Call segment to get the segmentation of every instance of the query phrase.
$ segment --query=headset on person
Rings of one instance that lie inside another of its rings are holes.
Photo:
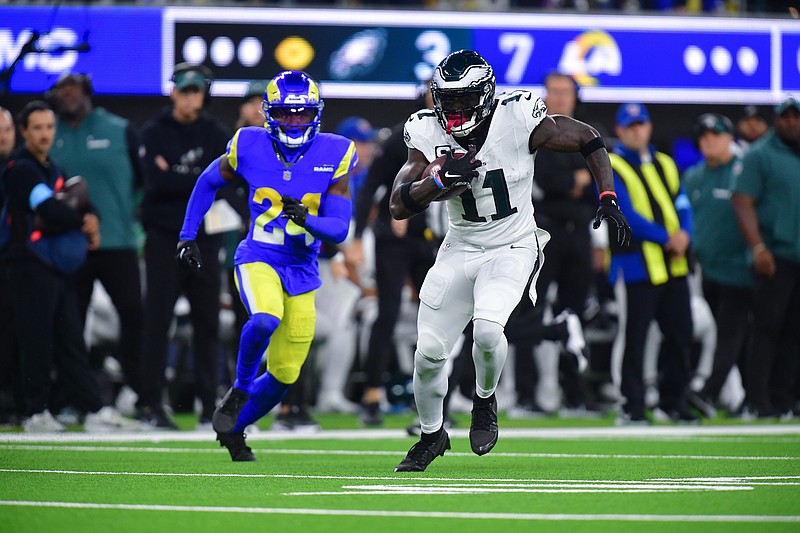
[[[205,82],[204,101],[204,108],[209,104],[210,96],[210,88],[214,81],[214,76],[212,71],[204,65],[200,64],[195,64],[184,62],[176,65],[170,78],[170,82],[175,83],[175,79],[179,74],[190,71],[197,71],[201,73]]]

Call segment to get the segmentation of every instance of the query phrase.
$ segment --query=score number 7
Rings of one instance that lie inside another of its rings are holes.
[[[517,84],[521,82],[534,48],[534,40],[533,36],[527,33],[502,33],[499,38],[498,45],[500,51],[506,54],[512,54],[505,76],[505,82],[509,84]]]

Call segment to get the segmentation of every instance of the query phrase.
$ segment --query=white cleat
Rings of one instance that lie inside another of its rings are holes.
[[[138,431],[142,430],[142,424],[138,421],[131,420],[124,417],[121,414],[116,408],[109,406],[105,406],[96,412],[87,414],[84,423],[84,431],[91,433]]]
[[[588,366],[588,362],[583,352],[586,345],[580,318],[568,308],[558,315],[554,320],[554,325],[566,321],[567,333],[567,338],[564,342],[564,346],[567,352],[573,355],[576,359],[578,366],[579,373],[583,373]]]
[[[52,416],[48,409],[35,414],[23,421],[22,425],[25,432],[30,433],[48,433],[65,432],[67,428]]]

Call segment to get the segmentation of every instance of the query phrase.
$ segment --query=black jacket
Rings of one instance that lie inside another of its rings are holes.
[[[21,147],[11,156],[0,178],[6,197],[10,227],[9,241],[5,250],[7,260],[29,259],[38,257],[30,250],[29,242],[38,238],[40,232],[45,237],[65,234],[80,229],[83,223],[82,215],[52,197],[42,202],[34,209],[30,208],[31,193],[37,185],[43,184],[52,190],[56,190],[56,183],[64,178],[60,169],[50,159],[43,166],[26,148]],[[34,216],[38,216],[44,229],[38,232],[34,227]]]
[[[141,138],[145,148],[144,165],[144,197],[142,205],[142,222],[145,229],[156,228],[175,233],[176,238],[182,226],[187,204],[198,177],[209,164],[225,152],[230,133],[222,124],[205,112],[201,112],[199,119],[192,124],[181,124],[172,117],[172,107],[167,107],[142,127]],[[162,156],[170,166],[169,170],[163,171],[154,163],[157,155]],[[200,234],[205,234],[201,225]]]

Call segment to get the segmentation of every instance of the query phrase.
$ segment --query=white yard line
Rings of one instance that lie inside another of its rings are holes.
[[[710,426],[605,427],[583,428],[500,428],[500,434],[503,439],[531,438],[538,439],[584,440],[592,438],[605,439],[669,439],[685,437],[742,436],[775,436],[800,435],[800,424],[789,423],[785,424]],[[70,432],[58,434],[31,434],[12,432],[0,432],[0,442],[193,442],[213,440],[214,433],[206,431],[143,431],[139,432],[94,434],[77,432]],[[404,429],[363,430],[323,430],[313,433],[259,431],[248,435],[248,442],[260,440],[362,440],[409,439]],[[468,429],[448,430],[452,437],[460,438],[468,436]]]
[[[757,461],[800,461],[800,456],[741,456],[731,455],[717,456],[713,455],[609,454],[579,453],[569,454],[563,453],[503,452],[493,452],[491,457],[547,459],[598,459],[629,460],[633,459],[646,460],[660,459],[689,460]],[[87,446],[65,445],[60,446],[29,444],[0,444],[0,450],[37,451],[101,452],[166,453],[211,453],[222,454],[223,451],[215,447],[211,448],[136,447],[104,446]],[[305,455],[375,456],[398,456],[401,451],[350,450],[288,449],[266,449],[252,448],[260,454]],[[472,452],[448,452],[447,457],[474,457]]]
[[[353,516],[419,518],[483,519],[494,520],[544,521],[612,521],[635,522],[703,522],[730,523],[800,523],[800,515],[772,516],[750,515],[681,515],[659,514],[561,514],[430,512],[413,511],[317,509],[309,508],[278,508],[158,505],[93,503],[0,500],[0,505],[12,507],[45,507],[49,508],[121,510],[183,512],[235,513],[331,516]]]
[[[670,487],[677,484],[683,487],[690,485],[699,487],[714,484],[718,486],[740,486],[744,485],[791,486],[800,485],[800,476],[760,476],[685,478],[658,478],[642,480],[600,480],[578,479],[506,478],[451,478],[406,476],[402,475],[384,476],[345,476],[323,475],[269,474],[223,473],[190,473],[106,471],[44,469],[22,469],[0,468],[0,474],[5,473],[76,475],[156,477],[249,478],[338,480],[343,481],[391,481],[403,483],[404,487],[420,482],[435,482],[440,486],[445,486],[449,482],[457,486],[468,484],[478,484],[482,486],[500,486],[504,484],[524,484],[528,485],[545,483],[549,485],[565,486],[579,484],[601,485],[606,487],[646,483],[650,486]]]

